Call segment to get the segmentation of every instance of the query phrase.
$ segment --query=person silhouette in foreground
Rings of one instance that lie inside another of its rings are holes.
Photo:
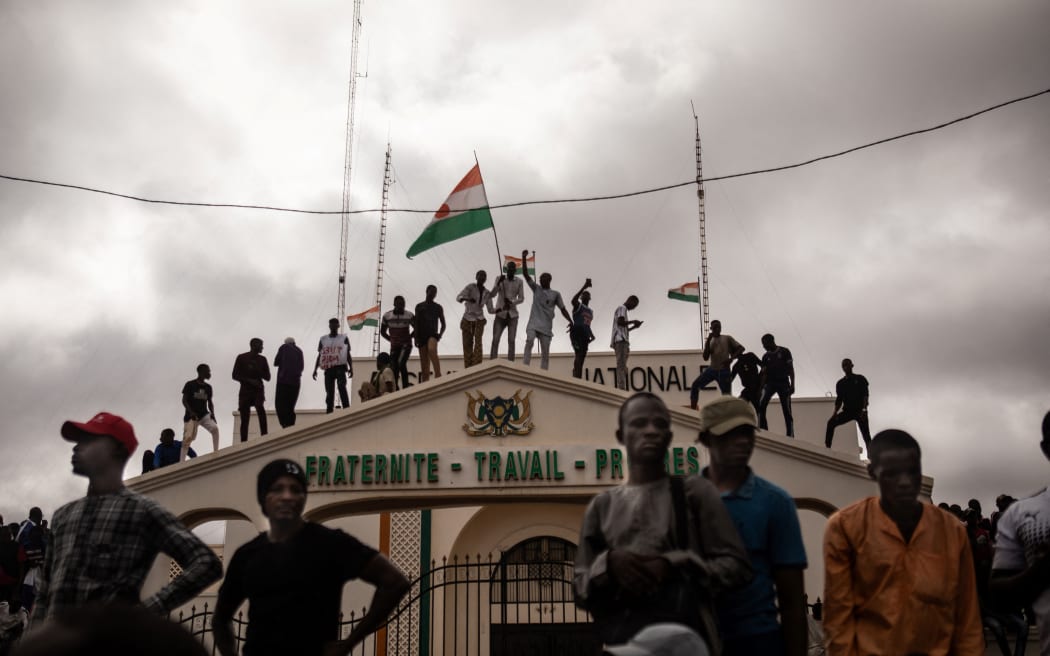
[[[669,477],[664,463],[672,437],[670,414],[661,398],[645,391],[632,396],[621,405],[616,439],[626,448],[629,475],[627,482],[598,494],[590,503],[584,515],[575,565],[574,585],[577,604],[593,614],[600,638],[607,644],[623,644],[647,625],[663,622],[675,622],[689,626],[703,638],[713,653],[719,652],[712,597],[723,591],[750,582],[752,571],[744,545],[715,487],[701,476]]]
[[[279,459],[266,464],[258,473],[256,490],[259,503],[269,522],[269,529],[241,547],[234,553],[218,595],[213,618],[215,645],[222,656],[233,656],[237,653],[232,623],[234,614],[244,601],[248,600],[248,624],[243,652],[252,656],[295,655],[299,656],[346,655],[384,622],[410,588],[409,580],[385,556],[345,532],[305,520],[302,514],[306,504],[308,480],[302,468],[293,460]],[[340,608],[344,584],[355,579],[360,579],[376,587],[368,609],[345,640],[340,640]]]
[[[701,474],[715,485],[747,548],[755,575],[749,586],[725,594],[717,601],[719,628],[723,641],[723,656],[806,656],[808,639],[803,574],[807,561],[797,512],[793,498],[782,488],[756,475],[749,465],[754,448],[757,419],[752,406],[746,400],[725,396],[720,396],[701,407],[699,440],[709,451],[710,463]]]
[[[998,518],[994,553],[989,590],[993,598],[1000,605],[1007,608],[1019,605],[1029,605],[1034,611],[1039,631],[1040,654],[1050,653],[1050,488],[1045,488],[1034,496],[1015,501],[1006,508]],[[1044,456],[1050,461],[1050,412],[1046,412],[1042,422],[1042,438],[1040,448]]]
[[[222,576],[222,563],[213,551],[169,512],[152,499],[128,490],[123,483],[124,467],[138,445],[132,425],[117,415],[101,412],[85,423],[66,421],[61,428],[62,437],[73,442],[72,473],[89,478],[87,496],[60,507],[53,515],[51,535],[44,562],[39,593],[33,611],[33,625],[48,620],[54,615],[81,607],[118,601],[138,603],[142,587],[158,553],[162,552],[172,557],[182,569],[181,573],[141,604],[159,614],[168,613],[196,596],[207,586]]]
[[[981,656],[985,651],[973,559],[965,527],[955,516],[919,499],[922,481],[921,452],[918,442],[905,431],[890,428],[874,436],[869,451],[868,475],[878,484],[879,496],[866,498],[838,511],[827,522],[824,539],[825,583],[823,627],[828,656],[894,656],[914,654],[950,654],[954,656]]]

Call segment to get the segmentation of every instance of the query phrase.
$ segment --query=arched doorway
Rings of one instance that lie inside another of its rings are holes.
[[[601,643],[593,629],[589,615],[575,606],[573,591],[573,565],[576,554],[576,545],[566,540],[551,536],[537,536],[525,540],[503,553],[490,581],[490,655],[495,656],[552,656],[564,654],[586,656],[601,654]]]

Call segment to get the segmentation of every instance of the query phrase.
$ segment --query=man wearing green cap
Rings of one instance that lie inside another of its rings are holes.
[[[159,591],[142,602],[145,607],[166,614],[188,601],[222,575],[222,564],[214,552],[166,510],[153,500],[125,489],[122,477],[126,462],[138,445],[131,423],[118,416],[103,411],[86,423],[66,421],[60,431],[64,438],[75,443],[72,458],[73,473],[89,478],[88,495],[58,509],[53,516],[50,542],[45,555],[40,588],[33,612],[33,623],[47,619],[60,612],[102,602],[139,602],[141,588],[157,554],[162,552],[172,557],[183,571]]]
[[[213,631],[216,647],[223,656],[233,656],[237,653],[232,625],[233,616],[244,600],[248,599],[248,625],[243,652],[244,656],[297,654],[302,656],[346,654],[383,623],[410,587],[409,581],[386,557],[343,531],[307,521],[302,517],[307,495],[307,478],[302,468],[293,460],[277,459],[264,466],[257,477],[257,498],[271,528],[241,547],[234,554],[219,592],[213,620]],[[344,583],[358,578],[376,587],[367,611],[345,640],[339,640],[339,613]]]

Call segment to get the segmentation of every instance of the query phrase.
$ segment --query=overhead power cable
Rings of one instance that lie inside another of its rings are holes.
[[[698,182],[713,182],[783,171],[802,167],[894,141],[939,130],[1005,107],[1050,93],[1050,88],[1012,99],[952,120],[929,127],[908,132],[799,162],[775,167],[704,178],[699,181],[694,178],[687,181],[636,191],[619,194],[585,197],[523,201],[493,205],[489,209],[509,208],[536,205],[591,202],[619,199],[655,193],[698,184]],[[0,179],[71,189],[121,198],[146,203],[181,206],[259,210],[318,215],[334,215],[343,214],[344,210],[313,210],[253,204],[219,203],[154,199],[79,185],[14,176],[0,173]],[[389,208],[387,212],[431,214],[434,209]],[[365,214],[382,212],[381,208],[352,210],[348,214]]]

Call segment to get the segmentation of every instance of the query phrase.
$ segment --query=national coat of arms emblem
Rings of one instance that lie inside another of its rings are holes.
[[[467,410],[467,422],[462,427],[467,434],[473,436],[489,435],[499,437],[510,435],[528,435],[535,427],[531,419],[530,391],[522,398],[520,388],[509,398],[497,397],[489,399],[478,389],[476,399],[469,392],[465,393],[468,399]]]

